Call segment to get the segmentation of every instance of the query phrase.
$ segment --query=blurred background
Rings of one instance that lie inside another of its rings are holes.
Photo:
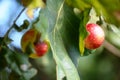
[[[119,32],[120,34],[120,29],[114,26],[115,25],[111,25],[107,28],[106,35],[106,39],[108,43],[103,44],[103,46],[97,50],[95,51],[96,52],[87,56],[81,57],[79,58],[79,62],[77,66],[81,79],[82,80],[120,80],[120,58],[119,54],[120,44],[120,39]],[[20,12],[23,8],[19,1],[13,0],[0,0],[0,37],[3,37],[7,31],[13,23],[13,22],[16,17]],[[52,54],[48,54],[43,57],[42,58],[33,60],[31,58],[30,60],[33,66],[38,70],[38,74],[32,79],[35,80],[56,80],[56,65],[54,60],[53,59]],[[26,30],[21,32],[17,32],[17,31],[13,29],[10,34],[9,37],[10,37],[14,40],[13,41],[10,45],[10,47],[13,47],[20,48],[20,41],[23,34]],[[19,19],[18,19],[16,23],[18,25],[20,25],[24,22],[22,21],[26,19],[31,22],[34,20],[30,20],[25,13],[26,12],[23,12]],[[0,72],[0,80],[2,80],[3,77],[3,73]],[[35,15],[38,15],[38,11],[37,10]],[[1,63],[0,65],[2,65]],[[7,74],[6,72],[5,74]]]

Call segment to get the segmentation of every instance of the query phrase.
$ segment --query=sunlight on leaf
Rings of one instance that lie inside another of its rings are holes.
[[[32,19],[34,16],[34,9],[37,8],[44,8],[45,6],[45,1],[41,0],[22,0],[22,2],[23,6],[27,7],[27,12],[26,12],[29,18]]]
[[[34,18],[34,10],[32,9],[28,9],[26,13],[29,18],[32,19]]]
[[[60,65],[56,67],[57,73],[57,80],[62,80],[65,76],[65,74],[61,68]]]

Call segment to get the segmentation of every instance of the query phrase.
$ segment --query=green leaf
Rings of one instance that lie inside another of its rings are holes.
[[[7,48],[9,47],[3,47],[2,49],[2,53],[5,53],[4,57],[5,57],[7,64],[10,68],[18,74],[21,75],[22,74],[20,70],[18,65],[17,65],[14,55],[16,54],[11,50]]]
[[[0,72],[1,70],[2,72],[3,68],[4,70],[7,65],[6,59],[4,57],[5,53],[2,52],[5,52],[0,44],[0,64],[2,64],[0,67]]]
[[[12,72],[13,70],[14,74],[15,72],[17,76],[18,75],[20,77],[26,78],[24,79],[26,80],[30,80],[31,77],[32,79],[33,75],[34,77],[37,72],[36,69],[32,68],[31,67],[30,69],[31,65],[29,62],[28,57],[24,54],[14,52],[7,47],[5,46],[3,46],[2,49],[1,53],[5,55],[1,57],[6,59],[5,60],[4,62],[6,63],[6,66],[10,68]],[[12,76],[11,74],[11,78],[14,78]],[[19,78],[17,79],[19,80]]]
[[[81,10],[85,10],[86,8],[90,8],[91,6],[91,5],[86,3],[82,0],[66,0],[66,2],[70,5],[75,7],[76,8],[80,9]]]
[[[53,53],[54,58],[56,61],[57,65],[61,65],[62,69],[65,74],[67,78],[67,80],[74,80],[72,79],[76,80],[80,80],[78,74],[78,73],[74,65],[67,54],[67,52],[64,45],[62,41],[62,39],[59,32],[57,30],[56,32],[50,35],[51,36],[50,43]],[[72,76],[73,74],[74,76],[75,77]],[[53,39],[52,37],[53,34]],[[57,46],[58,45],[60,46]]]
[[[80,23],[79,34],[79,47],[81,56],[85,55],[84,54],[84,50],[85,52],[84,48],[85,48],[84,44],[84,40],[86,37],[88,33],[87,33],[86,29],[86,25],[89,19],[89,17],[90,9],[88,9],[84,11],[80,14],[80,21],[81,19]]]
[[[56,78],[60,78],[57,80],[60,80],[65,76],[67,80],[80,80],[79,75],[75,66],[68,54],[71,52],[75,55],[78,54],[79,48],[78,50],[78,45],[79,27],[79,19],[77,18],[76,17],[73,12],[73,9],[70,8],[66,5],[65,0],[47,0],[47,5],[46,9],[42,10],[42,12],[40,14],[40,19],[41,21],[36,24],[35,25],[37,29],[41,31],[41,35],[42,34],[47,36],[43,39],[47,38],[49,40],[51,49],[53,54],[53,56],[56,62],[57,66],[57,72],[61,72],[62,73],[56,75],[59,76]],[[75,49],[76,49],[76,52],[73,52],[71,51]],[[74,74],[74,78],[73,76]]]
[[[2,45],[6,45],[12,42],[13,40],[8,37],[8,35],[7,33],[4,37],[0,37],[0,48]]]
[[[19,79],[22,80],[29,80],[37,74],[37,70],[33,68],[32,68],[28,70],[22,74],[23,76]]]
[[[120,5],[118,5],[120,2],[118,0],[114,0],[114,1],[113,0],[104,0],[104,1],[101,1],[101,0],[96,0],[95,3],[94,0],[91,3],[94,7],[98,15],[99,14],[103,16],[106,22],[107,21],[109,23],[117,25],[117,26],[120,25],[120,19],[118,18],[118,13],[120,11]],[[110,4],[112,4],[112,6]],[[93,3],[94,2],[94,3]]]
[[[120,5],[118,4],[120,4],[119,0],[66,0],[66,2],[70,5],[75,8],[77,8],[81,10],[86,10],[88,8],[93,7],[97,13],[97,15],[102,16],[105,20],[107,23],[115,24],[115,25],[119,26],[120,24],[120,18],[119,17],[120,13],[119,15],[120,9]],[[112,3],[112,7],[111,5]]]
[[[60,66],[60,65],[56,67],[57,69],[56,68],[57,72],[57,80],[62,80],[65,76],[65,74]]]
[[[0,48],[1,46],[4,42],[3,39],[4,41],[4,37],[0,37]]]
[[[2,71],[0,71],[0,80],[8,80],[9,78],[8,79],[9,73],[8,71],[7,73],[7,69],[2,69]]]

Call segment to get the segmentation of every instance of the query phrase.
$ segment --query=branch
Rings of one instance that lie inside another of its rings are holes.
[[[8,37],[8,35],[12,28],[14,28],[14,26],[16,22],[25,9],[24,7],[13,22],[13,24],[12,25],[6,33],[4,37],[4,39],[5,41]]]
[[[26,8],[24,7],[18,15],[14,21],[15,22],[13,23],[14,25],[17,20],[21,15]]]
[[[11,27],[7,32],[6,34],[10,34],[9,33],[14,26],[14,25],[18,19],[25,9],[24,7],[13,22],[13,23]]]
[[[104,47],[114,55],[118,57],[120,57],[120,50],[118,49],[110,43],[109,42],[105,40],[103,44]]]

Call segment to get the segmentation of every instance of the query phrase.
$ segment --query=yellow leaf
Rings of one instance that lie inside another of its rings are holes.
[[[28,6],[28,8],[34,9],[35,8],[44,8],[45,7],[45,3],[41,0],[32,0],[32,1]]]
[[[46,1],[42,0],[22,0],[21,2],[23,5],[24,6],[28,8],[39,8],[37,7],[44,8],[45,7],[45,3],[44,2]]]
[[[32,9],[28,9],[26,12],[27,16],[31,19],[35,18],[34,17],[34,10]]]
[[[81,55],[82,57],[84,53],[84,41],[83,37],[79,36],[79,48]]]
[[[38,58],[41,57],[36,54],[36,53],[32,53],[28,56],[31,58]]]
[[[34,44],[34,41],[35,43],[39,34],[38,33],[35,29],[30,29],[30,30],[26,32],[23,36],[21,40],[21,47],[23,52],[27,51],[26,50],[26,48],[30,43]]]
[[[28,8],[26,13],[28,16],[28,17],[32,19],[34,16],[34,9],[37,8],[44,8],[45,7],[45,3],[44,2],[46,1],[40,0],[22,0],[23,7],[24,6]]]

